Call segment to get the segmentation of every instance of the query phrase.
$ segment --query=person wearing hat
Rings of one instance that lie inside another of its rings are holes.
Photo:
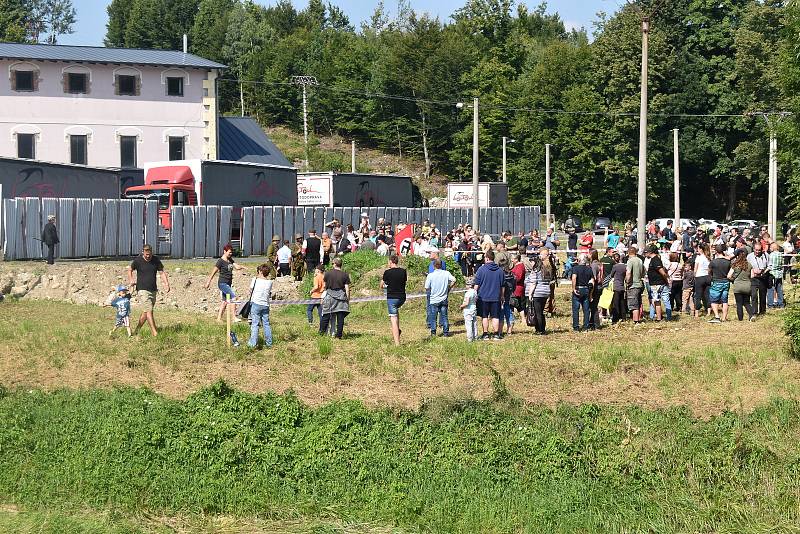
[[[47,217],[48,221],[43,228],[41,236],[41,241],[48,247],[47,258],[47,264],[52,265],[54,264],[54,251],[55,247],[59,242],[58,233],[55,224],[56,219],[55,215],[51,214]]]
[[[347,237],[344,237],[341,228],[338,228],[333,231],[333,238],[334,256],[341,256],[350,252],[350,242]]]
[[[281,248],[281,243],[280,236],[276,235],[273,235],[271,244],[268,247],[266,253],[268,262],[272,265],[277,268],[278,264],[277,255],[278,250]]]
[[[130,324],[130,314],[131,308],[130,301],[131,297],[125,285],[119,285],[115,287],[114,299],[105,302],[109,306],[116,308],[115,323],[114,327],[108,335],[112,335],[119,328],[125,327],[130,338],[132,334]]]
[[[291,273],[296,281],[302,281],[305,273],[305,266],[303,254],[303,238],[302,234],[298,233],[294,235],[295,241],[291,248]]]

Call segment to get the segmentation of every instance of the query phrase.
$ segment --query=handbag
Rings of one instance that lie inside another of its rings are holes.
[[[252,304],[251,301],[255,286],[255,280],[251,289],[250,296],[248,297],[248,301],[243,304],[237,315],[243,319],[249,319]]]
[[[614,294],[613,284],[613,280],[608,284],[610,285],[603,290],[599,299],[598,306],[604,309],[610,309]]]
[[[526,318],[526,323],[528,327],[536,327],[538,323],[533,302],[533,298],[529,297],[528,305],[527,306],[525,318]]]

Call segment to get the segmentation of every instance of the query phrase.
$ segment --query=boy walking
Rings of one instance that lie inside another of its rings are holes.
[[[473,287],[468,287],[466,291],[460,308],[463,312],[466,332],[468,342],[472,342],[477,340],[477,293]]]
[[[115,324],[114,328],[109,333],[109,335],[113,335],[118,328],[125,327],[130,338],[132,335],[130,324],[130,312],[131,308],[130,303],[130,295],[124,285],[120,285],[116,287],[116,296],[111,300],[110,305],[116,309]]]

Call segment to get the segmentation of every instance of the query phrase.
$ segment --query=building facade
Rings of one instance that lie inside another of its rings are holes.
[[[136,168],[150,161],[217,158],[218,133],[216,91],[216,79],[224,65],[190,54],[174,51],[52,45],[0,43],[0,156],[103,167]]]

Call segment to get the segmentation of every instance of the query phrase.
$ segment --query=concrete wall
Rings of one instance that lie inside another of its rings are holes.
[[[69,134],[88,135],[88,166],[120,166],[119,135],[137,135],[137,164],[168,159],[168,136],[185,136],[185,158],[209,159],[216,156],[216,139],[215,122],[211,117],[216,111],[213,100],[213,84],[207,82],[217,74],[203,69],[108,65],[53,62],[0,60],[0,156],[17,157],[16,133],[31,133],[36,135],[36,160],[69,163]],[[89,89],[87,94],[70,94],[63,91],[64,72],[85,72],[89,74]],[[115,74],[134,74],[140,77],[139,94],[135,96],[115,95]],[[12,90],[12,76],[15,69],[35,70],[35,92],[19,92]],[[166,76],[184,76],[184,93],[182,97],[166,96]]]

